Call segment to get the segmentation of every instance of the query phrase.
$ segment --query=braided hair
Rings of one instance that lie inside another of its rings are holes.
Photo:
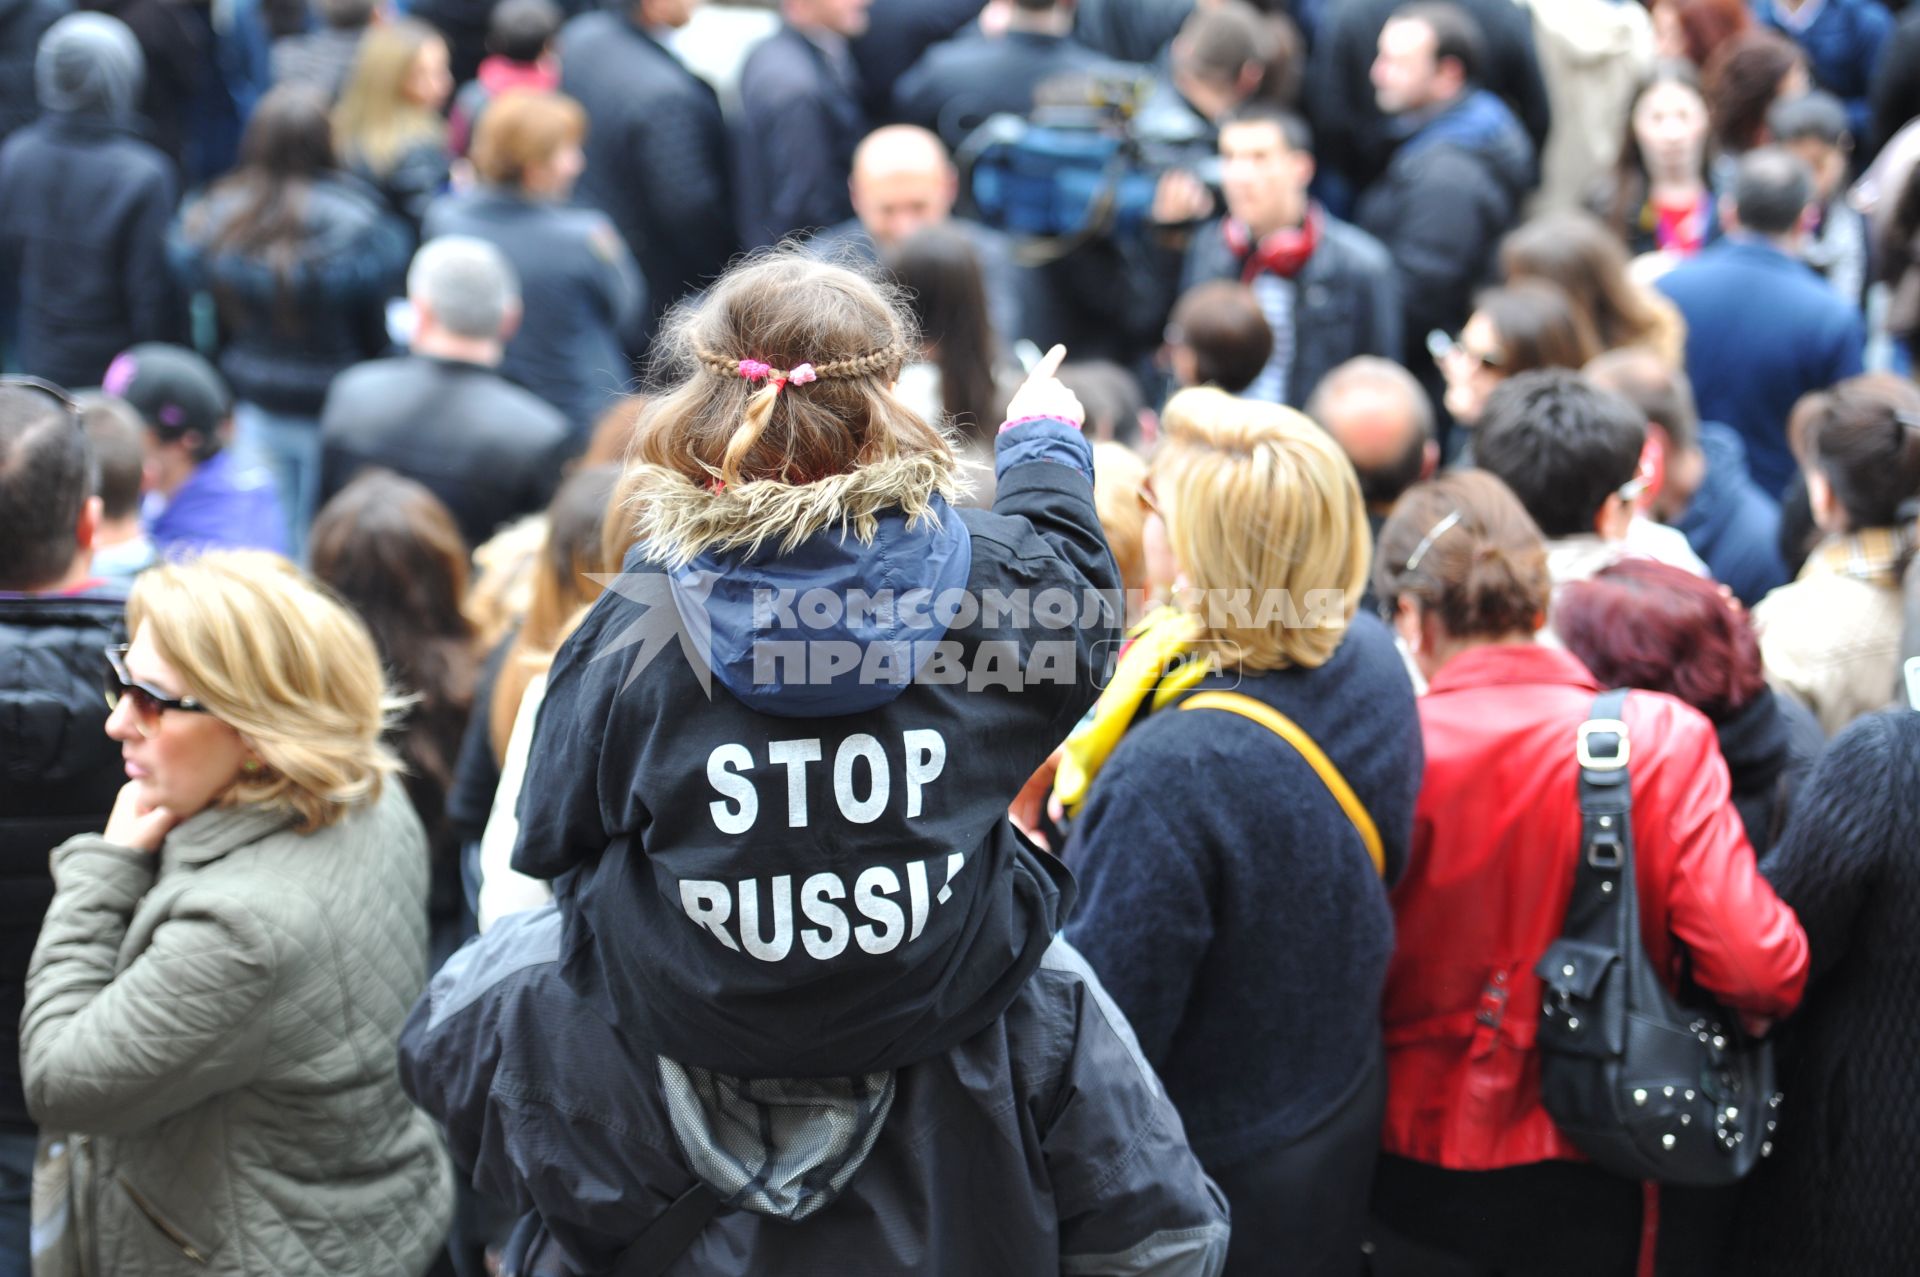
[[[887,458],[933,453],[951,461],[952,447],[938,428],[921,419],[890,393],[891,385],[919,345],[912,320],[888,286],[846,267],[817,261],[789,248],[773,251],[734,268],[697,301],[675,312],[660,340],[654,376],[668,388],[651,402],[639,426],[635,460],[664,467],[697,482],[731,485],[760,481],[803,485]]]

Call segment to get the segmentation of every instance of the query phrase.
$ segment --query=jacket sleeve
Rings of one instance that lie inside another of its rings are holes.
[[[1213,934],[1209,884],[1187,849],[1191,842],[1169,831],[1155,802],[1170,793],[1186,792],[1191,780],[1135,775],[1124,755],[1110,761],[1073,824],[1064,857],[1079,884],[1080,897],[1066,932],[1128,1016],[1147,1061],[1157,1066],[1167,1058]]]
[[[610,323],[624,344],[632,348],[644,341],[645,322],[649,311],[646,287],[632,252],[609,219],[596,215],[585,242],[595,264],[596,282]]]
[[[1404,303],[1404,326],[1417,336],[1454,322],[1463,311],[1490,245],[1485,242],[1489,227],[1481,225],[1474,188],[1487,180],[1473,165],[1455,156],[1448,147],[1436,147],[1413,161],[1416,167],[1398,196],[1393,229],[1383,240],[1394,262]]]
[[[631,185],[643,191],[645,233],[656,238],[656,244],[630,243],[626,246],[637,255],[658,254],[668,246],[676,246],[675,258],[689,288],[702,285],[702,273],[721,270],[738,245],[727,172],[726,136],[709,137],[706,121],[693,102],[678,94],[659,94],[648,100],[645,115],[631,121]],[[656,296],[651,303],[658,309],[677,299]]]
[[[1906,854],[1901,833],[1913,826],[1897,819],[1900,800],[1863,802],[1863,795],[1902,795],[1907,779],[1890,774],[1890,760],[1912,754],[1898,748],[1898,737],[1908,723],[1920,723],[1903,712],[1871,715],[1856,722],[1833,741],[1796,797],[1791,821],[1763,867],[1777,893],[1794,909],[1806,931],[1811,957],[1811,979],[1831,969],[1846,956],[1860,915],[1885,866],[1894,856]]]
[[[1399,363],[1404,356],[1405,314],[1400,281],[1389,256],[1382,260],[1380,269],[1368,271],[1359,282],[1360,304],[1365,308],[1366,322],[1363,329],[1365,346],[1359,353],[1370,354]],[[1303,392],[1311,393],[1311,387],[1300,387]]]
[[[155,856],[115,846],[96,836],[80,836],[63,845],[52,857],[56,890],[29,967],[21,1032],[22,1073],[29,1112],[49,1130],[105,1135],[137,1131],[247,1082],[260,1066],[272,1028],[269,995],[276,977],[271,938],[253,914],[225,899],[195,903],[190,892],[155,930],[147,947],[116,973],[117,960],[133,910],[154,881]]]
[[[831,141],[833,130],[828,102],[816,91],[782,95],[753,114],[744,138],[745,161],[759,169],[758,189],[764,194],[764,205],[753,211],[761,224],[742,227],[745,233],[770,244],[789,234],[819,227],[833,220],[829,212],[844,203],[847,175],[835,162]]]
[[[1133,1039],[1127,1023],[1078,953],[1057,942],[1047,956],[1048,965],[1070,964],[1085,980],[1074,1024],[1075,1039],[1062,1090],[1065,1101],[1042,1135],[1042,1154],[1054,1189],[1060,1227],[1060,1272],[1067,1277],[1216,1277],[1224,1268],[1229,1235],[1227,1203],[1190,1150],[1178,1114]]]
[[[1094,504],[1092,448],[1078,427],[1054,418],[1036,418],[1003,428],[996,441],[994,514],[1019,517],[1029,524],[1050,562],[1027,561],[1035,591],[1062,587],[1073,593],[1082,618],[1095,611],[1099,623],[1074,627],[1078,681],[1087,696],[1062,698],[1056,738],[1060,740],[1092,701],[1100,665],[1118,637],[1122,603],[1119,576]]]
[[[1825,384],[1831,385],[1864,372],[1864,351],[1865,335],[1864,324],[1857,310],[1849,310],[1843,319],[1836,321],[1828,347],[1830,361]]]
[[[1659,799],[1666,804],[1664,830],[1673,858],[1667,900],[1670,933],[1687,949],[1696,982],[1735,1008],[1765,1015],[1785,1015],[1799,1003],[1808,975],[1808,939],[1794,913],[1760,875],[1751,846],[1730,797],[1729,773],[1705,720],[1695,715],[1674,721]]]
[[[893,90],[894,115],[899,121],[937,131],[940,103],[943,99],[928,55],[924,55],[901,75]]]

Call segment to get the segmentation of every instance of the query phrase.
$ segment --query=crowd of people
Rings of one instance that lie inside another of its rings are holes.
[[[1453,1277],[1912,1272],[1920,1263],[1905,992],[1920,985],[1910,926],[1920,734],[1920,8],[1880,0],[643,0],[0,0],[0,485],[0,1017],[0,1276],[884,1273]],[[1715,1064],[1637,1085],[1614,1013],[1643,968]],[[1567,1107],[1569,1057],[1627,1069],[1611,1137],[1640,1141],[1658,1174],[1628,1173]],[[1763,1094],[1729,1091],[1737,1051],[1775,1071]],[[1604,953],[1578,937],[1603,907],[1627,920]]]

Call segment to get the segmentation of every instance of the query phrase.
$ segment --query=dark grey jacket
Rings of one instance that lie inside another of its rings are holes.
[[[12,135],[0,152],[0,276],[11,275],[19,290],[19,325],[14,356],[20,370],[75,389],[98,385],[113,357],[138,341],[176,341],[184,327],[184,314],[166,264],[165,239],[177,200],[177,181],[166,156],[128,129],[100,116],[49,114]]]
[[[727,131],[715,92],[672,54],[621,14],[591,11],[569,22],[559,39],[563,92],[581,102],[593,124],[586,142],[587,166],[578,188],[577,202],[606,213],[637,260],[647,283],[651,315],[657,318],[666,308],[719,275],[738,246],[734,223]]]
[[[1320,243],[1297,277],[1292,357],[1286,382],[1287,401],[1295,407],[1303,404],[1325,373],[1356,355],[1374,355],[1398,361],[1403,350],[1402,303],[1398,276],[1387,250],[1371,235],[1333,217],[1325,217]],[[1243,260],[1228,244],[1221,220],[1203,227],[1190,242],[1182,274],[1181,292],[1206,281],[1242,278]]]
[[[506,348],[500,372],[565,413],[578,439],[584,440],[603,411],[633,386],[635,374],[623,351],[642,345],[647,291],[631,253],[604,213],[528,199],[510,190],[485,187],[444,197],[430,206],[424,226],[424,237],[470,235],[493,243],[512,264],[521,287],[522,321]]]
[[[634,1052],[617,1031],[576,997],[561,976],[562,919],[552,907],[510,916],[454,956],[433,980],[401,1034],[401,1080],[416,1102],[442,1120],[455,1161],[481,1191],[539,1217],[509,1256],[507,1273],[616,1273],[619,1255],[677,1199],[702,1182],[725,1202],[666,1274],[720,1273],[1052,1277],[1063,1273],[1128,1277],[1200,1277],[1220,1272],[1228,1236],[1226,1205],[1189,1150],[1179,1120],[1121,1017],[1077,952],[1058,940],[1001,1020],[946,1053],[900,1071],[853,1078],[745,1083]]]

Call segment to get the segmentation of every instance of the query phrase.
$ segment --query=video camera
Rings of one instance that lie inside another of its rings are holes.
[[[1100,237],[1130,236],[1150,229],[1155,191],[1164,172],[1177,168],[1191,171],[1220,197],[1220,166],[1210,131],[1185,104],[1156,93],[1151,75],[1104,73],[1058,77],[1040,87],[1032,116],[996,115],[983,122],[959,149],[961,180],[979,220],[1011,234],[1079,244]]]

